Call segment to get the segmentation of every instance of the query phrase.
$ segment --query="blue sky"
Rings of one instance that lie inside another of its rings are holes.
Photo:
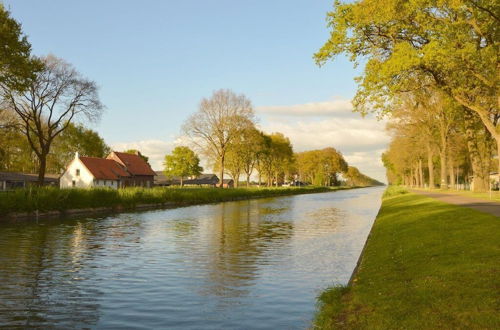
[[[93,127],[115,148],[134,146],[140,147],[151,154],[157,168],[163,154],[168,152],[180,134],[180,127],[187,117],[195,111],[201,98],[208,96],[216,89],[227,88],[247,95],[254,103],[261,128],[267,131],[281,130],[290,137],[297,150],[330,146],[340,149],[352,163],[371,175],[383,180],[383,172],[377,159],[386,142],[379,131],[374,144],[364,142],[358,147],[351,141],[370,138],[368,130],[380,130],[381,124],[349,113],[349,106],[339,107],[341,100],[349,100],[354,95],[356,87],[353,78],[360,73],[343,57],[320,68],[315,65],[312,56],[328,37],[325,19],[327,11],[332,8],[332,0],[270,1],[189,0],[175,1],[108,1],[3,0],[13,17],[21,22],[36,55],[53,54],[70,62],[83,74],[99,84],[101,99],[107,108],[99,124]],[[353,131],[347,134],[350,141],[343,141],[340,130],[345,128],[346,117],[350,120]],[[322,138],[306,137],[308,131],[321,128]],[[326,132],[330,128],[339,132]],[[280,107],[285,111],[273,111]],[[300,109],[312,109],[308,113]]]

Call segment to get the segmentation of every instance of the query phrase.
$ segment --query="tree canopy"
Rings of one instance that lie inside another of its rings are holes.
[[[343,53],[347,55],[357,64],[364,63],[364,71],[362,76],[358,78],[359,86],[354,102],[355,109],[363,113],[372,111],[383,114],[392,112],[396,97],[401,93],[429,87],[436,88],[449,95],[455,102],[476,113],[485,127],[497,142],[497,154],[500,149],[499,103],[500,71],[499,56],[500,20],[499,6],[494,1],[484,0],[362,0],[347,3],[335,2],[334,10],[328,14],[328,24],[331,29],[330,38],[314,56],[319,65]]]
[[[171,154],[165,156],[164,167],[164,172],[167,177],[172,177],[176,176],[180,177],[181,186],[183,186],[183,178],[190,176],[197,176],[202,173],[203,169],[199,164],[200,160],[196,154],[189,148],[185,146],[178,146],[173,150]]]

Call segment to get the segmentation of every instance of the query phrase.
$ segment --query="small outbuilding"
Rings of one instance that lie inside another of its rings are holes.
[[[0,172],[0,191],[4,191],[16,189],[29,187],[31,185],[36,185],[38,181],[38,174],[32,174],[16,172]],[[44,185],[47,186],[59,186],[59,175],[55,174],[45,174]]]
[[[234,180],[232,179],[223,179],[223,183],[222,187],[225,188],[234,188]],[[220,187],[220,183],[219,184],[218,182],[217,187]]]

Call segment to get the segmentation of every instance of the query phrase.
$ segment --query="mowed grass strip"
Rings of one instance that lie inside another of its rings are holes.
[[[390,189],[384,198],[382,206],[369,238],[357,272],[350,286],[330,288],[321,294],[314,327],[323,329],[500,329],[500,218],[470,209],[446,204],[424,196],[410,193],[393,193]]]

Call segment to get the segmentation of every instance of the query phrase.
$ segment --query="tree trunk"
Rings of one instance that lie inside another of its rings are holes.
[[[481,150],[480,144],[482,139],[477,132],[477,128],[475,125],[474,118],[472,113],[466,112],[465,117],[466,130],[467,146],[472,167],[472,191],[483,192],[489,190],[489,162],[490,154],[485,155]]]
[[[424,187],[423,169],[422,161],[421,157],[420,159],[419,157],[419,175],[420,187]]]
[[[237,174],[233,179],[234,183],[234,187],[237,188],[239,183],[239,176],[241,175]]]
[[[450,183],[450,187],[451,189],[455,189],[455,176],[454,167],[450,159],[449,169]]]
[[[429,143],[427,145],[427,150],[428,156],[427,161],[428,161],[429,181],[429,189],[434,189],[434,176],[433,157],[433,153]]]
[[[443,146],[440,152],[440,188],[443,189],[447,189],[447,182],[448,184],[447,177],[447,171],[446,152],[446,148],[444,147]]]
[[[182,189],[183,186],[183,178],[181,175],[180,180],[180,185]]]
[[[48,151],[47,153],[43,151],[42,152],[39,156],[38,155],[39,161],[38,178],[38,182],[36,183],[40,186],[43,186],[45,181],[45,175],[46,171],[47,159]]]
[[[498,157],[497,171],[499,179],[500,179],[500,137],[498,137],[496,138],[497,146],[497,159]]]
[[[220,188],[224,188],[223,178],[224,174],[224,162],[225,158],[223,154],[220,158]]]
[[[249,187],[250,187],[250,174],[247,174],[246,181],[246,186]]]

